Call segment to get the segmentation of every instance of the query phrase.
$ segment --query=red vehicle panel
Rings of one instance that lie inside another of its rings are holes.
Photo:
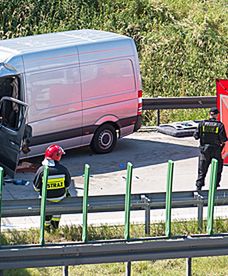
[[[228,80],[224,80],[216,80],[217,101],[217,106],[220,111],[220,119],[223,123],[225,127],[227,135],[228,135]],[[228,142],[226,142],[226,144],[223,150],[223,152],[224,164],[228,164]]]

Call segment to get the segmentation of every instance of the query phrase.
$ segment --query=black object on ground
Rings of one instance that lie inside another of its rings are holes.
[[[199,121],[186,121],[182,122],[176,122],[169,124],[162,124],[156,128],[158,132],[168,135],[176,137],[188,137],[192,136],[198,125]]]

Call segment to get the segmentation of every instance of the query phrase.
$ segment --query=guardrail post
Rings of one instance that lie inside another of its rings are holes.
[[[198,230],[201,231],[203,230],[203,212],[204,200],[203,196],[198,193],[199,192],[194,192],[194,198],[198,199],[197,200],[198,212]]]
[[[150,234],[150,199],[144,195],[142,195],[141,198],[143,200],[145,208],[145,234],[149,236]]]
[[[218,163],[218,161],[217,160],[213,158],[212,161],[211,167],[210,182],[209,192],[208,199],[208,208],[207,219],[208,223],[207,224],[207,231],[209,235],[212,235],[213,233],[213,226],[214,212],[215,194],[217,177]]]
[[[68,270],[68,266],[64,266],[66,267],[63,267],[62,273],[63,271],[63,276],[68,276],[69,275]]]
[[[192,275],[191,270],[192,272],[192,258],[186,258],[186,276],[191,276]]]
[[[158,109],[157,112],[157,126],[161,125],[160,124],[160,109]]]
[[[129,162],[128,161],[127,168],[127,173],[126,186],[125,205],[125,223],[124,238],[127,240],[131,239],[130,238],[130,216],[131,198],[131,193],[132,175],[133,165]],[[131,274],[131,262],[127,262],[126,265],[126,276],[130,276]]]
[[[170,239],[171,233],[171,214],[172,196],[172,190],[173,178],[173,174],[174,162],[171,160],[169,160],[168,163],[167,181],[166,192],[166,222],[165,231],[166,237],[169,237]]]
[[[125,275],[128,276],[132,275],[131,274],[131,262],[127,262],[126,265],[126,271]]]
[[[3,169],[4,168],[0,167],[0,235],[1,233],[1,218],[2,204],[2,199],[3,185]]]
[[[87,227],[88,209],[88,196],[89,184],[90,170],[90,166],[87,164],[85,164],[84,171],[84,187],[83,204],[83,221],[82,236],[82,240],[83,242],[87,242],[88,238]]]
[[[41,206],[41,212],[40,229],[40,244],[43,245],[45,244],[44,235],[44,226],[45,222],[46,208],[46,203],[47,189],[48,171],[48,166],[44,166],[44,172],[42,182],[42,189]]]

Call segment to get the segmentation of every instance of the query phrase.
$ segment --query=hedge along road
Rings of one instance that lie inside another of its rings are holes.
[[[141,193],[164,192],[166,189],[166,180],[168,160],[174,160],[174,172],[173,191],[194,190],[198,164],[198,142],[192,137],[177,138],[159,133],[150,128],[142,128],[140,131],[118,141],[116,148],[112,153],[101,155],[94,154],[88,147],[78,149],[68,150],[62,160],[62,162],[70,171],[72,178],[71,194],[75,196],[82,196],[84,179],[83,176],[84,164],[89,164],[91,168],[91,174],[89,188],[89,195],[100,195],[121,194],[125,193],[127,172],[126,170],[127,162],[133,163],[132,193]],[[18,173],[15,178],[29,180],[30,184],[26,186],[21,186],[8,183],[3,187],[3,199],[12,199],[37,198],[37,193],[33,190],[32,181],[35,173]],[[119,223],[123,222],[123,214],[118,214],[113,215],[107,214],[106,219],[104,214],[93,214],[89,215],[89,220],[92,223]],[[189,218],[196,217],[197,209],[193,210],[183,217],[183,211],[179,210],[175,210],[176,218]],[[224,166],[221,184],[222,189],[228,188],[227,175],[228,177],[228,167]],[[78,214],[73,221],[72,214],[71,217],[67,216],[65,222],[81,224],[81,218]],[[164,219],[164,211],[158,209],[152,219],[157,220]],[[13,219],[5,219],[5,226],[13,225],[14,220],[17,226],[21,218],[15,218]],[[144,215],[133,214],[132,221],[137,222],[144,221]],[[209,185],[210,169],[209,170],[204,189],[208,189]],[[42,158],[36,158],[32,160],[37,163],[42,161]],[[32,224],[39,225],[39,219]],[[28,218],[26,224],[30,225],[30,218]],[[221,214],[221,215],[225,212],[221,210]],[[63,218],[62,223],[65,223]]]

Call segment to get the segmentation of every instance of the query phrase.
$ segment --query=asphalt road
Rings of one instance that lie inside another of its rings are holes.
[[[115,149],[112,153],[106,154],[95,154],[87,147],[67,151],[65,156],[62,158],[62,162],[70,171],[75,192],[79,195],[82,195],[84,181],[83,174],[85,164],[89,164],[91,169],[91,173],[89,191],[89,195],[121,194],[125,192],[127,162],[133,163],[133,170],[132,193],[156,192],[165,191],[168,160],[174,160],[174,175],[173,190],[178,191],[195,189],[195,181],[197,176],[198,156],[198,142],[191,137],[177,138],[159,133],[151,129],[142,130],[127,137],[119,140]],[[31,183],[35,173],[19,173],[15,176],[18,179],[30,180],[30,185],[26,186],[19,186],[8,183],[4,188],[5,192],[2,199],[25,198],[30,198],[38,196],[33,190]],[[221,188],[228,188],[227,176],[228,172],[228,167],[224,166],[223,174],[221,184]],[[32,159],[33,163],[40,164],[43,157]],[[205,189],[209,188],[209,179],[207,179]],[[9,195],[7,195],[6,191],[9,191]]]
[[[198,153],[198,141],[195,141],[193,137],[178,138],[158,133],[152,129],[142,130],[118,141],[116,148],[112,153],[101,155],[93,154],[89,147],[67,151],[65,156],[63,157],[62,162],[70,171],[72,178],[72,182],[71,193],[76,196],[83,194],[83,186],[84,180],[83,175],[84,165],[89,164],[91,168],[91,173],[89,189],[89,195],[95,195],[120,194],[125,193],[126,185],[126,173],[127,162],[132,162],[133,168],[132,193],[161,192],[166,190],[166,183],[168,160],[174,160],[174,172],[173,191],[195,190],[195,182],[197,175]],[[32,181],[35,173],[18,173],[15,178],[29,180],[30,184],[26,186],[20,186],[8,183],[4,186],[3,193],[3,199],[10,199],[37,198],[37,193],[33,190]],[[228,177],[228,167],[224,166],[221,184],[222,189],[228,188],[227,175]],[[210,169],[206,181],[205,189],[209,189],[209,179]],[[36,163],[40,163],[43,158],[36,158],[32,160]]]

